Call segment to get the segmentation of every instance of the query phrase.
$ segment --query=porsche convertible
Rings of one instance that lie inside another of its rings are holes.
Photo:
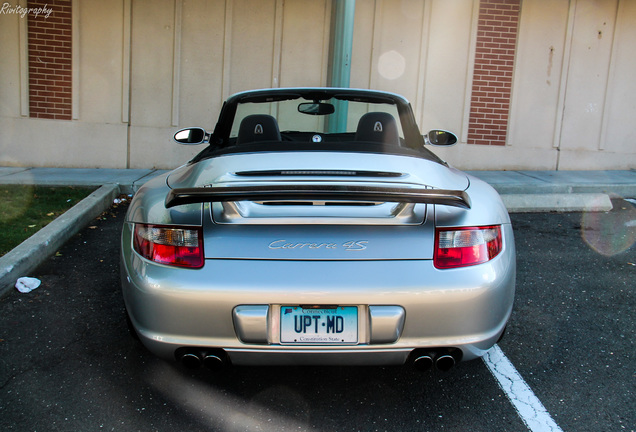
[[[153,354],[191,368],[206,367],[216,369],[229,365],[413,365],[419,369],[448,370],[459,362],[481,357],[502,337],[513,306],[516,266],[513,232],[507,211],[496,191],[486,183],[450,166],[429,148],[457,143],[456,135],[438,128],[421,135],[409,102],[399,95],[378,91],[332,88],[290,88],[257,90],[234,94],[224,103],[213,132],[195,126],[175,132],[176,143],[206,146],[187,164],[147,182],[137,191],[128,209],[121,238],[121,284],[130,329]]]

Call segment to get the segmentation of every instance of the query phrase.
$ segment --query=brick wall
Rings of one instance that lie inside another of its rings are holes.
[[[42,8],[53,9],[47,18],[45,14],[36,15],[29,12],[28,19],[29,105],[30,117],[66,120],[71,120],[72,112],[72,25],[71,0],[47,0],[45,1],[27,1],[27,8]]]
[[[520,0],[481,0],[478,21],[475,62],[472,87],[472,93],[468,135],[468,144],[505,145],[508,123],[510,102],[517,35],[520,11]]]

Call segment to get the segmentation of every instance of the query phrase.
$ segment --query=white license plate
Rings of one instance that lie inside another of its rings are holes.
[[[298,306],[282,306],[280,316],[281,343],[300,344],[347,344],[358,343],[358,307],[350,306],[327,308],[305,308]]]

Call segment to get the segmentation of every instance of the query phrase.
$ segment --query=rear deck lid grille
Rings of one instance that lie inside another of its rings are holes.
[[[301,169],[297,170],[288,170],[263,170],[243,171],[234,173],[234,175],[241,177],[259,177],[282,176],[331,176],[362,177],[372,177],[391,178],[402,177],[404,174],[397,172],[376,171],[356,170],[305,170]]]

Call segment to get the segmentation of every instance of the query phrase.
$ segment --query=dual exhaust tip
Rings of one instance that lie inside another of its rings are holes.
[[[198,349],[182,349],[176,351],[175,355],[177,359],[185,368],[193,370],[203,367],[213,371],[219,371],[226,367],[229,362],[227,354],[222,349],[212,349],[208,350]]]
[[[417,370],[424,371],[430,370],[434,367],[439,370],[444,372],[448,371],[460,361],[462,357],[462,351],[457,348],[441,348],[437,349],[417,349],[412,352],[410,357],[413,365]],[[176,358],[185,368],[193,370],[203,367],[213,371],[218,371],[224,369],[229,363],[229,359],[226,352],[221,349],[211,349],[181,348],[175,354]]]
[[[434,365],[436,369],[444,372],[448,371],[460,361],[462,356],[462,351],[456,348],[439,348],[441,349],[414,350],[411,355],[413,365],[417,370],[424,371],[430,370]]]

